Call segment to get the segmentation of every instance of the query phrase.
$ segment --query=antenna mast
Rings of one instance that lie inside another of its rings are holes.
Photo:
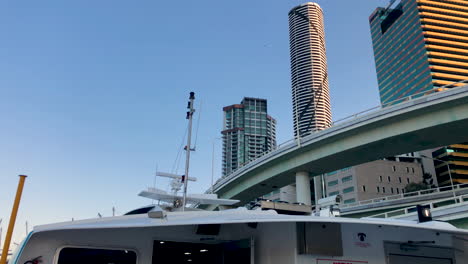
[[[191,143],[192,125],[193,114],[195,111],[194,107],[193,109],[194,104],[195,94],[194,92],[190,92],[189,102],[187,107],[189,110],[186,117],[189,121],[188,129],[187,144],[185,148],[186,152],[185,174],[183,178],[184,187],[183,198],[182,210],[185,211],[186,202],[187,190],[189,173],[189,169],[190,153],[192,151],[191,147]]]

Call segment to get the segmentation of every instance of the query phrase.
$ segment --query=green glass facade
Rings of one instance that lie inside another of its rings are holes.
[[[422,96],[434,91],[441,91],[445,89],[464,85],[463,81],[468,80],[468,1],[452,0],[401,0],[396,6],[376,9],[369,18],[381,102],[384,106],[389,103],[393,104],[400,102],[399,99],[412,95],[418,94]]]
[[[419,14],[417,7],[417,1],[413,0],[404,0],[391,11],[384,12],[385,8],[378,8],[370,17],[371,32],[374,51],[375,62],[378,80],[380,99],[382,104],[394,101],[400,98],[424,91],[433,89],[432,81],[428,58],[426,52],[424,38],[421,28],[421,24]]]
[[[381,103],[384,106],[401,102],[401,98],[417,94],[421,96],[451,88],[465,85],[468,79],[468,1],[458,0],[401,0],[395,5],[385,8],[377,8],[369,17],[379,89]],[[446,151],[446,147],[433,151],[433,157],[437,159],[434,164],[439,185],[447,185],[451,184],[448,167],[451,167],[450,172],[454,183],[468,183],[468,156],[465,152],[468,148],[468,143],[460,143],[448,147],[457,146],[455,154]],[[452,166],[446,166],[445,162],[449,162]]]

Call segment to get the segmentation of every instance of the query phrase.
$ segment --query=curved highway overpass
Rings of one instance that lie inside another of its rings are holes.
[[[299,171],[308,171],[312,175],[316,175],[390,156],[422,150],[440,146],[468,141],[468,85],[406,101],[396,105],[390,106],[336,125],[303,138],[298,142],[294,142],[286,145],[257,159],[218,181],[214,187],[214,191],[221,198],[241,200],[240,204],[245,203],[281,187],[291,184],[295,182],[295,173]]]

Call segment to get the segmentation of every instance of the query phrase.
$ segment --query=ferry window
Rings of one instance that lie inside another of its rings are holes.
[[[216,264],[220,263],[229,264],[250,264],[251,256],[252,252],[250,239],[246,239],[242,240],[216,243],[211,244],[203,243],[176,242],[159,240],[154,241],[152,263],[155,264],[165,263],[176,264]]]
[[[135,252],[130,250],[99,249],[91,248],[77,248],[67,247],[69,248],[64,248],[60,251],[57,264],[100,264],[104,263],[123,264],[137,264],[137,256]]]
[[[341,224],[337,223],[316,223],[308,222],[304,223],[299,222],[296,223],[297,245],[297,253],[303,255],[339,256],[343,256],[342,234],[341,229]],[[270,263],[283,263],[279,259],[276,261],[264,261]],[[281,241],[277,241],[278,245],[282,245]],[[320,243],[317,243],[317,238],[320,238]],[[281,252],[275,252],[280,256]]]

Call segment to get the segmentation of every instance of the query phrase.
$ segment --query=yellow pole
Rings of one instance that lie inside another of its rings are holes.
[[[6,264],[9,248],[13,231],[19,206],[22,193],[26,176],[27,175],[19,175],[20,179],[19,181],[17,190],[13,207],[10,219],[3,249],[0,261],[0,264]]]

